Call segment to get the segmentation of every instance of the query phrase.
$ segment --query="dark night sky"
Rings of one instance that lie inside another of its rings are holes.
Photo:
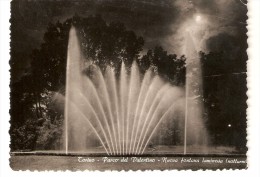
[[[13,54],[18,57],[12,58],[13,79],[16,80],[28,69],[30,61],[29,56],[33,48],[39,47],[42,41],[43,35],[49,22],[63,21],[71,17],[76,13],[82,16],[87,16],[93,14],[101,14],[106,21],[119,21],[124,22],[128,29],[135,31],[138,35],[143,36],[145,40],[145,49],[154,47],[156,45],[161,45],[168,51],[179,55],[183,54],[183,47],[186,29],[190,29],[194,33],[194,37],[199,46],[198,50],[211,51],[228,50],[231,56],[235,57],[242,49],[245,53],[246,45],[246,29],[247,7],[238,0],[143,0],[81,0],[77,1],[57,0],[55,1],[17,0],[12,1],[12,15],[11,19],[12,25],[12,41],[11,45]],[[201,18],[199,23],[195,23],[197,15]]]

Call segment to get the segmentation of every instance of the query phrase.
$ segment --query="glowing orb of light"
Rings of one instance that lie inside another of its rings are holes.
[[[231,127],[231,124],[228,124],[228,127]]]
[[[196,15],[195,20],[195,21],[199,23],[203,20],[202,19],[200,15]]]

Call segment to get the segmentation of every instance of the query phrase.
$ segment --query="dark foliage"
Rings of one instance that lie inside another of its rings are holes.
[[[200,53],[203,66],[203,75],[204,97],[204,104],[207,110],[206,114],[208,118],[207,125],[210,135],[212,143],[219,145],[228,145],[237,147],[241,152],[246,152],[246,126],[247,128],[246,119],[246,110],[247,106],[246,103],[247,97],[246,93],[247,89],[246,84],[246,72],[245,68],[246,64],[246,60],[243,56],[234,60],[226,59],[222,52],[218,52],[212,53],[212,52],[208,54]]]
[[[142,71],[144,71],[151,67],[155,70],[154,71],[164,78],[170,82],[175,85],[184,85],[185,83],[185,75],[186,71],[185,64],[186,60],[185,56],[181,56],[180,58],[177,58],[177,55],[173,54],[167,54],[167,50],[166,52],[162,47],[158,46],[157,46],[152,50],[148,50],[147,54],[143,56],[139,61],[138,59],[139,67],[140,65]]]

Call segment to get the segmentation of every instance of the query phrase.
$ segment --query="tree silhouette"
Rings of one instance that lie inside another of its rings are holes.
[[[181,56],[180,58],[177,58],[177,55],[173,54],[168,54],[162,47],[158,46],[157,46],[152,50],[148,50],[146,55],[145,55],[138,61],[140,66],[142,69],[144,71],[151,67],[153,68],[156,73],[157,71],[157,73],[168,81],[175,85],[184,85],[185,81],[185,74],[186,70],[185,65],[186,60],[185,56]]]

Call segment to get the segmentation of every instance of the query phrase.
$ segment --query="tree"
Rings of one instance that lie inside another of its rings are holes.
[[[185,75],[186,69],[185,65],[186,59],[183,55],[179,58],[177,58],[177,55],[173,54],[168,54],[162,47],[158,46],[157,46],[152,50],[148,50],[146,55],[143,56],[138,62],[140,66],[142,71],[144,71],[151,67],[157,73],[162,77],[170,82],[175,85],[184,85],[185,81]]]

